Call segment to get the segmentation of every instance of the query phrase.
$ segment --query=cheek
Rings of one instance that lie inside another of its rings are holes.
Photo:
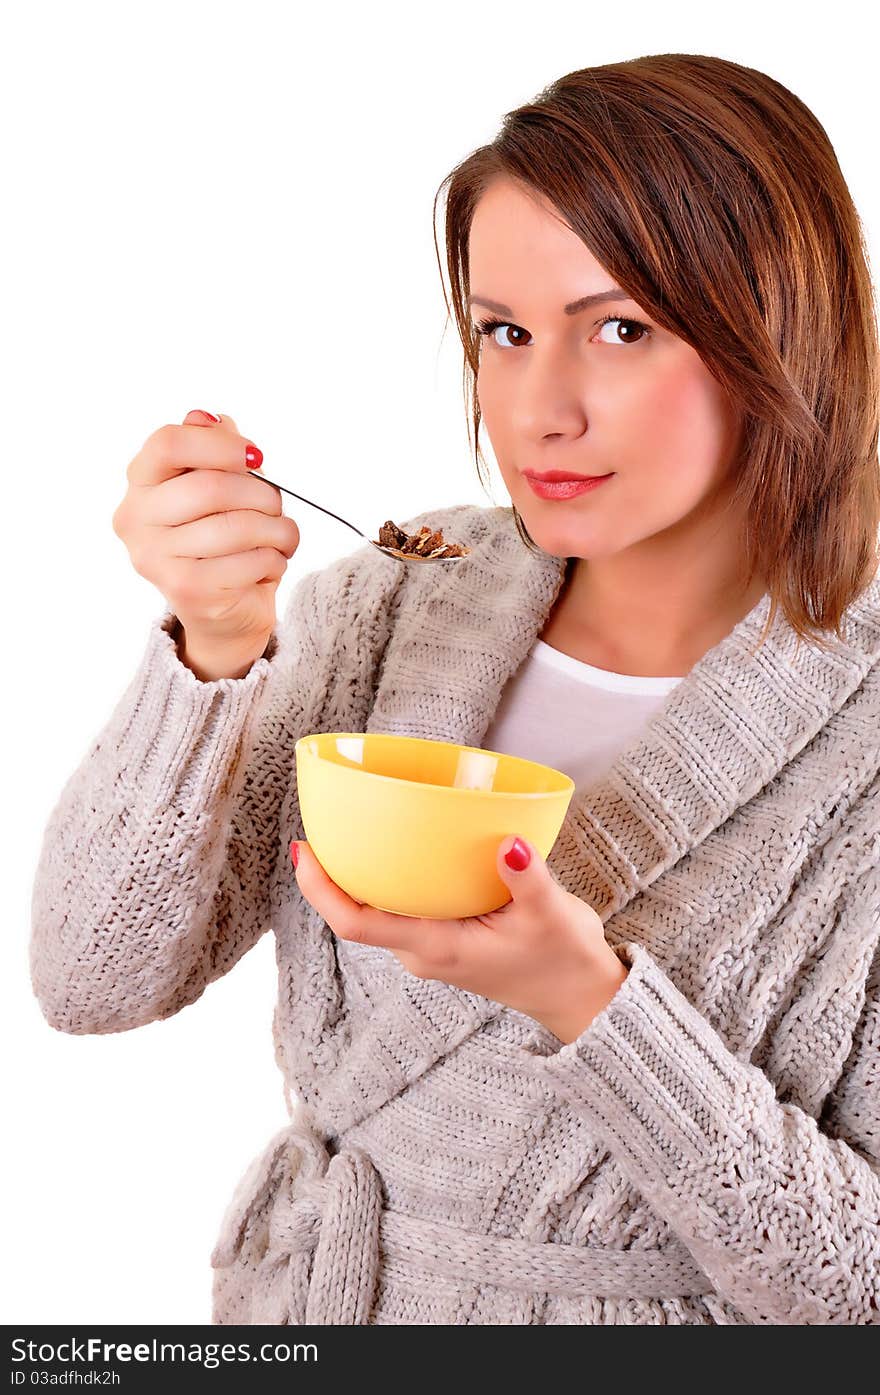
[[[501,465],[508,454],[509,448],[508,436],[513,433],[511,405],[509,390],[505,391],[502,376],[494,374],[490,371],[481,370],[476,376],[476,394],[481,416],[481,432],[488,436]]]
[[[482,417],[489,419],[493,413],[494,397],[491,373],[487,372],[481,364],[476,376],[476,395],[480,406]]]
[[[640,398],[640,436],[651,443],[651,458],[656,463],[664,458],[680,466],[690,466],[690,471],[710,476],[723,463],[733,430],[733,417],[727,397],[721,385],[702,366],[698,371],[684,366],[646,384]]]

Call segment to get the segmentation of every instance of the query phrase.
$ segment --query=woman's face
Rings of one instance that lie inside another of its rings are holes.
[[[705,528],[730,484],[729,466],[739,443],[739,422],[725,391],[690,345],[658,325],[622,293],[570,314],[563,309],[571,301],[613,289],[615,281],[547,202],[527,194],[513,180],[497,179],[476,205],[468,247],[472,322],[495,320],[502,324],[482,338],[477,388],[481,412],[505,485],[532,538],[547,552],[562,557],[596,558],[610,555],[671,530],[667,542]],[[573,499],[542,499],[534,493],[523,472],[553,470],[612,478]]]

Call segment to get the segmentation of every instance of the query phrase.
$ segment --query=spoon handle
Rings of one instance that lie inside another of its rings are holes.
[[[274,487],[302,501],[332,517],[350,528],[360,536],[368,541],[372,541],[371,539],[367,539],[365,534],[354,525],[347,520],[315,503],[309,499],[299,495],[285,487],[281,486],[270,480],[260,473],[257,473],[256,477],[264,480]]]

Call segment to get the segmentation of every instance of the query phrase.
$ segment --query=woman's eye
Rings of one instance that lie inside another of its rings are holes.
[[[639,322],[621,317],[610,317],[602,323],[599,333],[601,337],[605,330],[610,330],[608,337],[600,340],[604,343],[625,344],[639,342],[647,331],[647,327]]]
[[[482,332],[491,336],[499,347],[519,347],[527,337],[526,332],[521,327],[511,324],[496,324],[490,326]],[[498,331],[505,331],[503,344],[495,337]]]

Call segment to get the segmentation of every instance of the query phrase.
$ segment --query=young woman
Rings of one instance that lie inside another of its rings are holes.
[[[50,821],[34,893],[32,981],[48,1021],[63,1032],[117,1032],[168,1016],[191,1003],[272,927],[281,981],[273,1033],[292,1116],[239,1181],[213,1254],[215,1323],[868,1323],[880,1321],[880,626],[877,329],[859,221],[825,131],[797,97],[765,74],[717,58],[671,54],[572,72],[504,119],[501,132],[446,179],[446,261],[472,398],[475,451],[484,419],[512,507],[438,509],[416,517],[472,550],[449,569],[404,567],[367,547],[300,581],[277,629],[273,593],[299,537],[272,490],[247,473],[246,443],[231,420],[197,414],[152,436],[129,468],[129,491],[114,520],[138,565],[167,598],[135,678],[63,793]],[[357,904],[329,879],[303,839],[293,757],[297,737],[316,730],[396,732],[510,751],[565,769],[577,790],[547,863],[513,829],[497,850],[510,903],[470,922],[412,920]]]

